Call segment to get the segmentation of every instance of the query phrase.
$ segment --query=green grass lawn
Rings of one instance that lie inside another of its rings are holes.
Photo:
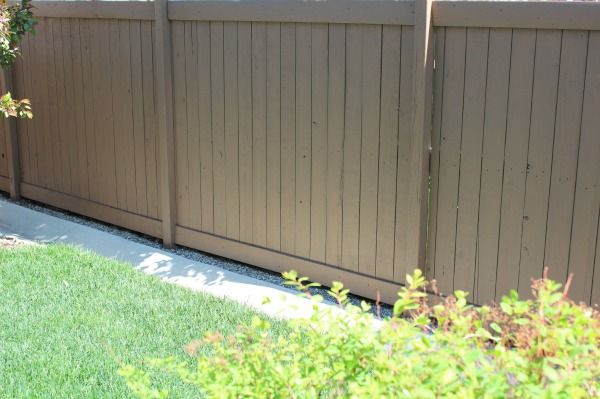
[[[165,283],[136,271],[129,265],[66,246],[48,246],[0,250],[0,398],[117,398],[130,397],[127,387],[116,371],[121,363],[139,364],[147,357],[165,357],[175,354],[183,360],[190,360],[183,350],[183,346],[193,340],[202,337],[206,331],[219,331],[224,334],[233,332],[238,324],[248,322],[255,313],[240,305]],[[176,397],[189,397],[193,391],[166,376],[161,384],[167,386]],[[274,333],[280,333],[286,328],[282,322],[274,324]]]

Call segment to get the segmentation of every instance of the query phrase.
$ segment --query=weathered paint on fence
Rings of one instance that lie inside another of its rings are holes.
[[[600,302],[598,215],[600,206],[600,142],[598,109],[600,94],[600,7],[575,3],[433,2],[430,20],[428,5],[382,0],[330,0],[323,2],[248,0],[240,2],[161,2],[38,2],[38,35],[24,40],[23,57],[13,68],[13,85],[17,95],[32,98],[36,118],[18,123],[21,195],[175,242],[278,271],[294,268],[322,282],[341,279],[356,293],[373,297],[379,290],[391,302],[404,274],[423,258],[425,221],[413,229],[426,205],[417,194],[430,173],[421,153],[432,142],[427,264],[420,264],[444,292],[465,288],[477,303],[495,299],[512,287],[526,294],[530,276],[539,276],[545,264],[559,281],[574,271],[573,297],[586,301]],[[10,165],[5,140],[0,141],[0,189],[9,190]],[[430,32],[428,24],[435,25],[430,42],[422,36]]]

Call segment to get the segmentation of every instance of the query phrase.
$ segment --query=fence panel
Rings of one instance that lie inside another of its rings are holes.
[[[23,190],[27,195],[43,201],[50,195],[59,205],[94,216],[112,214],[112,209],[124,211],[111,216],[111,220],[127,220],[128,227],[159,236],[158,224],[159,214],[157,187],[157,152],[154,102],[153,41],[153,22],[147,20],[39,17],[36,36],[28,35],[23,43],[23,57],[15,66],[15,88],[18,96],[31,98],[36,116],[31,120],[19,122]]]
[[[177,193],[177,225],[190,233],[198,231],[373,276],[401,282],[407,233],[403,231],[408,181],[413,54],[413,27],[370,24],[338,24],[217,20],[213,21],[172,21]]]
[[[575,274],[571,294],[575,300],[598,301],[592,294],[595,261],[600,200],[600,139],[597,113],[590,110],[599,108],[598,32],[553,29],[458,27],[454,25],[436,29],[438,55],[437,59],[433,141],[432,198],[428,260],[431,271],[443,292],[462,289],[470,292],[473,300],[478,303],[497,300],[511,289],[530,296],[530,279],[540,277],[545,266],[550,267],[550,277],[564,282],[570,272]]]

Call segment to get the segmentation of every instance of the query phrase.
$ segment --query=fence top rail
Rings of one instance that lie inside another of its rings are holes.
[[[220,21],[253,21],[335,23],[362,23],[404,25],[414,25],[414,0],[173,0],[168,2],[168,19],[173,20]],[[600,30],[600,2],[507,1],[488,1],[474,0],[442,1],[432,1],[433,26],[556,29]],[[154,3],[150,1],[39,1],[33,1],[36,16],[44,17],[154,20]]]
[[[31,1],[34,8],[34,15],[40,17],[73,18],[96,19],[119,19],[150,20],[154,20],[154,3],[147,1],[52,1],[41,0],[43,1]]]
[[[432,8],[433,26],[463,27],[527,28],[546,29],[593,30],[600,30],[600,2],[571,2],[535,1],[478,1],[462,0],[460,1],[434,1]]]
[[[407,25],[414,25],[414,1],[408,0],[247,0],[240,1],[231,0],[180,0],[168,2],[168,16],[170,20],[221,21],[253,21],[333,23],[361,23]],[[40,17],[53,17],[99,19],[125,19],[154,20],[154,2],[144,1],[51,1],[42,0],[31,2],[36,8],[33,13]]]
[[[414,25],[414,1],[397,0],[253,0],[233,1],[229,0],[179,0],[169,2],[169,20],[203,20],[297,22],[326,23],[341,23],[409,25]]]

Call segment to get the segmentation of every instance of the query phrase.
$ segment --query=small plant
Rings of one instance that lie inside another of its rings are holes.
[[[20,53],[20,43],[26,33],[35,33],[34,27],[36,23],[32,12],[33,7],[30,0],[22,0],[18,3],[7,4],[5,0],[0,0],[0,67],[4,69],[10,66],[15,60]],[[11,93],[7,92],[0,96],[0,113],[6,117],[32,118],[31,105],[28,99],[17,100],[13,98]]]
[[[286,336],[274,336],[267,321],[257,318],[249,325],[240,326],[236,334],[228,337],[213,332],[185,349],[197,361],[194,368],[170,358],[149,360],[143,369],[125,364],[119,371],[134,394],[143,398],[167,398],[168,392],[152,384],[154,377],[161,372],[174,374],[184,382],[198,388],[199,396],[211,398],[549,398],[579,398],[600,397],[600,316],[593,308],[571,302],[559,284],[544,278],[533,283],[534,300],[521,300],[514,291],[497,305],[475,307],[467,303],[467,293],[459,291],[435,305],[430,305],[425,290],[428,284],[418,269],[408,279],[394,307],[394,317],[385,320],[377,327],[366,303],[356,306],[347,301],[347,291],[340,282],[333,283],[330,294],[346,312],[334,312],[330,309],[316,311],[310,319],[290,321],[292,332]],[[311,295],[309,289],[314,285],[291,271],[283,276],[304,295],[317,302],[323,299]],[[198,355],[199,347],[209,347],[209,354]]]

